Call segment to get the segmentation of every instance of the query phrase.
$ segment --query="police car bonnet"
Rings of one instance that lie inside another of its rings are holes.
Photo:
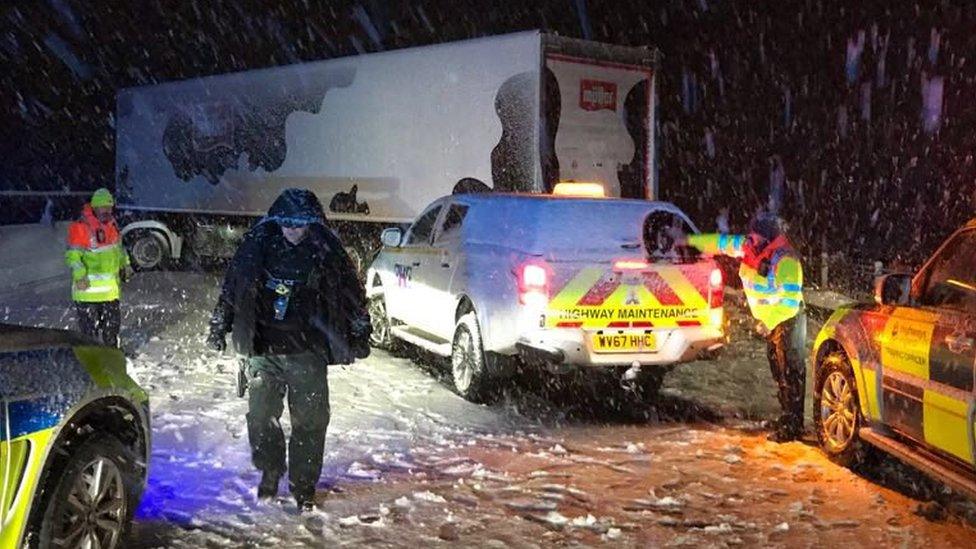
[[[264,221],[272,221],[281,225],[295,225],[324,224],[325,216],[323,208],[317,197],[310,190],[293,188],[283,191],[273,203]]]

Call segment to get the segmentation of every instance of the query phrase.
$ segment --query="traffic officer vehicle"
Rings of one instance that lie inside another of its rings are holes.
[[[119,349],[98,346],[74,332],[20,327],[0,323],[0,549],[27,547],[121,547],[146,479],[150,437],[147,394],[127,375],[125,358]]]
[[[656,391],[670,365],[716,354],[726,344],[722,275],[712,260],[686,256],[670,244],[673,231],[698,232],[690,220],[674,205],[654,201],[531,194],[483,193],[446,196],[431,203],[403,235],[398,228],[387,229],[382,236],[384,247],[367,272],[367,290],[374,327],[374,345],[388,346],[400,340],[452,359],[452,377],[458,394],[477,402],[491,397],[493,378],[510,374],[519,364],[554,373],[601,370],[639,381],[644,391]],[[649,239],[659,244],[646,251],[641,233],[649,215],[660,232]]]
[[[862,455],[862,442],[892,454],[972,496],[976,496],[976,456],[974,439],[976,339],[976,219],[952,235],[915,275],[888,274],[875,282],[875,303],[851,305],[837,310],[823,327],[816,340],[812,358],[815,366],[814,416],[818,439],[826,454],[847,465],[854,464]]]

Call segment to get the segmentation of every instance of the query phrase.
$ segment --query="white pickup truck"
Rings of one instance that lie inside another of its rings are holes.
[[[510,371],[513,363],[557,372],[574,368],[612,370],[658,389],[669,365],[713,355],[726,344],[722,275],[711,260],[683,254],[672,246],[674,231],[698,232],[684,213],[669,203],[640,200],[566,197],[545,195],[487,193],[446,196],[431,203],[403,234],[399,228],[386,229],[382,236],[384,247],[367,272],[367,289],[374,326],[374,345],[387,348],[400,340],[452,359],[453,380],[458,394],[472,401],[486,401],[493,393],[494,379]]]

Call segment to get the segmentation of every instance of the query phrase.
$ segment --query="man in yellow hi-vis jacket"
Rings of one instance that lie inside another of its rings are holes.
[[[709,254],[718,254],[741,258],[739,273],[750,310],[766,337],[768,358],[773,377],[778,385],[778,398],[783,412],[770,439],[781,442],[798,439],[802,435],[805,388],[805,356],[806,322],[802,292],[803,278],[800,261],[785,235],[779,218],[769,213],[757,216],[751,223],[749,234],[745,236],[717,234],[691,235],[687,237],[687,244]]]
[[[81,331],[107,346],[117,346],[121,319],[119,300],[121,283],[120,278],[129,270],[129,258],[123,247],[118,229],[113,216],[114,199],[106,188],[96,190],[89,203],[84,206],[81,216],[69,226],[67,242],[66,261],[72,272],[72,298],[75,303]]]

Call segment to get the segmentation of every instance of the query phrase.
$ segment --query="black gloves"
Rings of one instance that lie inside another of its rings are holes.
[[[225,350],[226,348],[225,334],[218,331],[211,331],[207,338],[207,346],[216,351],[221,352]]]
[[[370,349],[369,342],[372,331],[372,326],[368,312],[362,316],[357,316],[350,321],[349,331],[350,337],[350,348],[356,359],[363,359],[368,357],[370,353]]]

